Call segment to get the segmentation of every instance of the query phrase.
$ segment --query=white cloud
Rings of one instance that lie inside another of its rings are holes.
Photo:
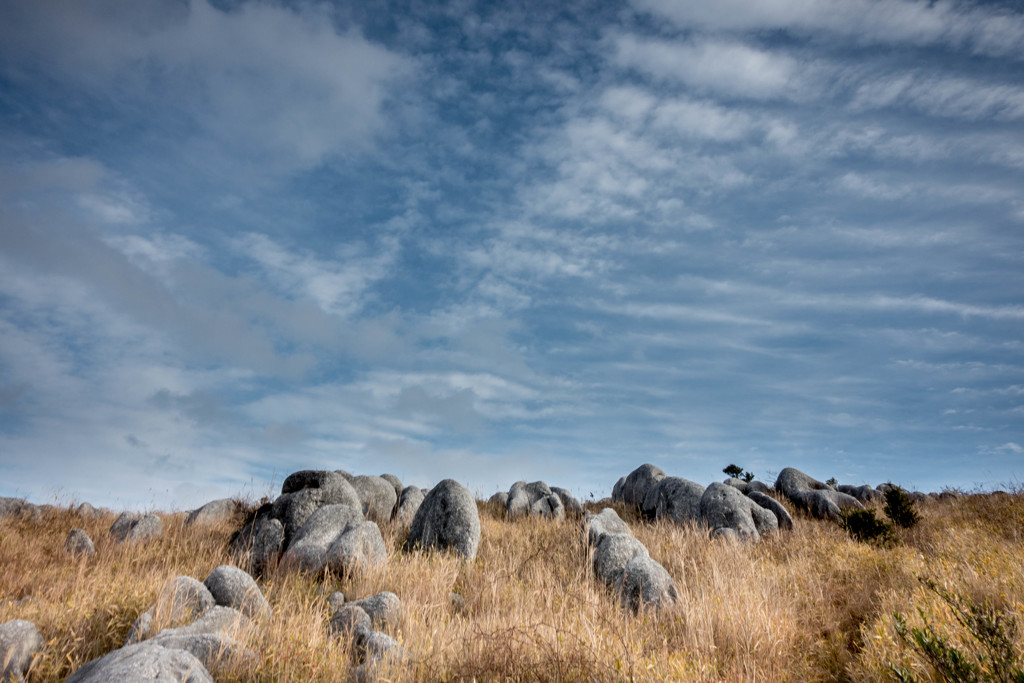
[[[823,32],[847,37],[857,42],[874,43],[908,43],[914,45],[944,44],[989,54],[1021,57],[1020,47],[1024,40],[1024,18],[1019,14],[994,6],[970,6],[945,0],[930,2],[919,0],[719,0],[715,2],[688,2],[684,0],[632,0],[636,7],[668,18],[682,28],[706,28],[714,30],[741,30],[787,29],[815,36]]]
[[[1018,120],[1024,116],[1024,89],[1017,86],[937,74],[925,74],[914,72],[900,72],[867,78],[852,95],[851,106],[855,109],[867,109],[891,107],[911,107],[932,115],[968,119],[991,118],[1002,121]]]
[[[785,55],[761,50],[737,41],[702,39],[685,43],[670,42],[658,39],[640,38],[630,33],[614,38],[616,64],[626,68],[631,68],[663,81],[682,83],[705,90],[742,98],[768,98],[784,96],[791,93],[796,85],[797,61]]]
[[[137,3],[127,0],[90,3],[69,3],[56,0],[41,0],[20,6],[0,34],[8,56],[34,65],[36,60],[46,60],[67,80],[109,91],[114,98],[156,103],[155,110],[170,109],[189,115],[203,130],[201,138],[182,141],[275,167],[263,168],[266,172],[313,166],[333,155],[369,150],[385,119],[382,108],[394,80],[410,72],[409,62],[355,33],[337,33],[325,8],[307,4],[296,10],[267,2],[247,3],[231,10],[216,9],[206,0],[195,0],[187,5],[169,2]]]

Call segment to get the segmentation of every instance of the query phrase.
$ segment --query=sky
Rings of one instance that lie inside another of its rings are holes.
[[[218,497],[274,495],[287,473],[304,468],[393,474],[424,487],[450,476],[484,498],[520,479],[564,486],[583,499],[608,495],[616,480],[644,462],[707,485],[733,462],[770,483],[784,466],[851,484],[893,482],[921,490],[1018,486],[1024,475],[1024,11],[1018,2],[883,0],[623,0],[619,2],[273,2],[262,0],[14,0],[0,3],[0,496],[182,510]]]

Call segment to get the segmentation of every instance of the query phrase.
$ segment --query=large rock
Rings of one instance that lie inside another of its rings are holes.
[[[261,509],[267,514],[258,514],[233,535],[230,542],[231,553],[237,563],[257,575],[276,566],[284,546],[285,534],[282,522],[270,516],[272,506],[268,505]]]
[[[645,608],[653,608],[658,609],[672,606],[678,601],[678,594],[676,586],[672,578],[662,565],[646,555],[637,554],[627,563],[617,584],[623,606],[637,612]]]
[[[746,493],[747,489],[747,482],[741,479],[734,477],[730,477],[722,482],[737,489],[742,493]]]
[[[702,497],[700,502],[701,518],[713,531],[723,528],[733,529],[741,539],[759,540],[762,534],[778,530],[778,521],[774,513],[762,507],[744,495],[737,489],[726,484],[714,482],[708,487]]]
[[[587,513],[583,521],[583,532],[589,545],[595,548],[604,536],[611,534],[624,534],[631,535],[631,531],[627,523],[621,519],[613,508],[603,508],[599,514]]]
[[[624,485],[625,485],[626,477],[620,477],[613,486],[611,497],[614,502],[623,502],[622,494]]]
[[[566,489],[559,487],[551,487],[551,492],[559,497],[566,515],[578,518],[583,515],[583,508],[581,503]]]
[[[519,480],[510,487],[506,504],[506,514],[511,519],[530,514],[553,518],[563,518],[565,514],[564,506],[560,497],[543,481],[528,483]]]
[[[117,543],[128,542],[141,542],[159,537],[162,533],[162,522],[159,517],[154,514],[148,514],[144,516],[129,512],[124,512],[115,520],[110,529],[110,535]]]
[[[251,575],[239,568],[231,565],[221,565],[210,572],[204,583],[216,604],[237,609],[248,618],[255,619],[270,615],[270,608],[269,604]]]
[[[392,483],[378,476],[359,475],[354,478],[351,484],[360,498],[363,514],[369,520],[380,524],[390,521],[398,500],[398,496]]]
[[[746,483],[745,493],[748,494],[755,492],[766,494],[770,494],[773,489],[763,482],[756,479]]]
[[[0,681],[21,681],[31,666],[33,657],[43,646],[45,641],[35,625],[31,622],[24,620],[12,620],[0,625]]]
[[[202,524],[214,524],[229,520],[234,516],[239,508],[239,504],[233,499],[229,498],[225,498],[209,502],[197,509],[192,511],[186,518],[185,525],[190,526],[197,523]]]
[[[421,489],[415,486],[408,486],[402,490],[396,510],[395,518],[398,524],[404,527],[409,527],[425,497]]]
[[[619,533],[617,534],[607,534],[602,537],[596,547],[593,558],[593,565],[595,576],[609,586],[616,586],[620,581],[627,565],[634,557],[641,556],[647,557],[649,553],[644,545],[630,534]]]
[[[397,499],[400,499],[404,487],[400,479],[396,475],[386,473],[379,476],[381,478],[387,481],[391,484],[395,491]]]
[[[360,606],[349,603],[342,606],[333,613],[328,626],[329,633],[357,641],[372,631],[372,621],[368,614]]]
[[[304,470],[288,476],[282,486],[282,493],[274,502],[270,516],[280,520],[284,527],[286,548],[294,535],[318,508],[328,505],[348,505],[362,511],[362,501],[352,485],[343,475],[336,472],[317,470]]]
[[[349,602],[345,606],[353,606],[361,608],[370,618],[373,628],[379,629],[384,628],[392,630],[398,626],[401,615],[402,605],[397,595],[391,592],[384,591],[369,597]]]
[[[847,485],[837,485],[836,490],[851,496],[863,503],[868,504],[881,500],[884,497],[872,487],[866,484],[861,486]]]
[[[499,507],[502,511],[506,511],[509,494],[505,491],[498,491],[491,496],[488,500],[489,504]]]
[[[776,517],[778,524],[778,528],[782,530],[793,530],[794,524],[791,515],[779,501],[764,493],[748,490],[747,496],[761,507],[772,512]]]
[[[125,511],[118,516],[112,524],[109,530],[109,534],[114,541],[119,543],[125,541],[134,524],[142,517],[139,514],[127,511]]]
[[[651,486],[645,499],[642,510],[646,518],[664,519],[680,524],[700,520],[700,500],[705,491],[705,487],[695,482],[678,477],[665,477]]]
[[[373,521],[366,521],[349,528],[339,535],[329,546],[325,558],[327,566],[337,574],[348,575],[355,571],[385,566],[387,559],[387,549],[378,526]]]
[[[417,548],[453,551],[467,560],[475,559],[480,540],[480,523],[475,499],[467,489],[454,480],[446,479],[433,487],[422,503],[414,518],[406,544],[409,549]]]
[[[0,497],[0,519],[7,517],[21,517],[33,519],[39,519],[42,513],[39,507],[23,499],[6,497]]]
[[[143,641],[153,636],[158,624],[176,626],[187,624],[192,622],[207,610],[215,605],[215,600],[204,584],[189,576],[179,576],[167,582],[161,590],[154,605],[140,615],[133,624],[126,639],[126,646]]]
[[[95,555],[95,546],[85,530],[76,528],[71,530],[66,538],[65,545],[65,552],[72,556],[87,557],[91,557]]]
[[[158,538],[162,535],[163,527],[161,519],[156,514],[147,514],[132,524],[125,540],[131,543],[138,543]]]
[[[623,502],[638,507],[642,507],[648,491],[652,486],[666,476],[662,470],[652,464],[643,464],[627,475],[621,489],[621,497]]]
[[[64,683],[109,683],[113,681],[145,681],[149,683],[214,683],[203,662],[185,650],[164,647],[156,643],[148,641],[127,646],[88,663],[66,679]]]
[[[793,504],[819,519],[838,520],[842,511],[849,509],[863,509],[863,505],[856,498],[835,490],[830,486],[813,478],[794,468],[785,468],[779,473],[775,486],[776,490],[786,496]]]
[[[363,523],[364,519],[361,509],[345,504],[321,506],[311,514],[301,528],[296,532],[282,558],[282,563],[290,567],[312,572],[318,572],[327,566],[327,550],[335,540],[347,531]]]

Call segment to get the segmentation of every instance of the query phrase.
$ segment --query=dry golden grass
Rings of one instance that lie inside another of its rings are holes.
[[[493,680],[891,681],[890,661],[927,675],[923,662],[894,636],[893,612],[901,612],[912,626],[921,624],[918,608],[952,641],[970,645],[939,598],[921,586],[917,576],[932,578],[949,590],[976,600],[989,600],[1024,624],[1024,497],[1018,494],[933,502],[921,507],[922,521],[894,547],[882,548],[850,540],[837,525],[799,517],[796,530],[750,546],[711,541],[702,527],[641,522],[619,506],[638,537],[676,580],[681,600],[674,609],[632,617],[592,575],[577,521],[505,520],[498,510],[480,502],[482,538],[476,562],[464,564],[446,555],[401,552],[404,531],[385,525],[382,531],[391,551],[386,568],[350,577],[270,572],[260,583],[275,612],[245,642],[261,656],[256,665],[227,662],[213,673],[221,681],[334,681],[344,679],[353,663],[347,644],[327,635],[328,594],[340,589],[352,600],[390,589],[402,598],[403,614],[395,635],[411,655],[405,665],[381,671],[381,680]],[[143,545],[115,545],[106,534],[113,518],[90,519],[61,508],[44,514],[42,520],[0,519],[0,622],[20,617],[36,623],[47,642],[32,671],[31,681],[58,681],[89,660],[122,645],[133,619],[152,604],[165,582],[183,573],[201,580],[215,567],[230,561],[226,543],[237,522],[210,527],[184,527],[182,514],[164,515],[164,536]],[[63,552],[64,537],[72,527],[83,527],[97,544],[96,558],[78,560]]]

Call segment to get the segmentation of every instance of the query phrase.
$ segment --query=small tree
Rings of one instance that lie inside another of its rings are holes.
[[[743,481],[749,483],[754,479],[755,475],[749,471],[745,471],[741,477]]]
[[[896,541],[892,525],[877,518],[874,509],[856,509],[842,512],[840,516],[840,524],[848,533],[851,537],[858,541],[874,543],[880,545],[890,545]]]
[[[885,505],[883,510],[887,517],[895,524],[903,528],[913,527],[919,520],[919,514],[915,509],[914,500],[905,490],[898,486],[891,485],[885,492]]]
[[[833,488],[834,488],[838,486],[838,482],[836,478],[832,477],[825,481],[825,484]]]
[[[743,473],[743,468],[735,464],[731,464],[721,470],[730,477],[735,478],[739,478]]]

